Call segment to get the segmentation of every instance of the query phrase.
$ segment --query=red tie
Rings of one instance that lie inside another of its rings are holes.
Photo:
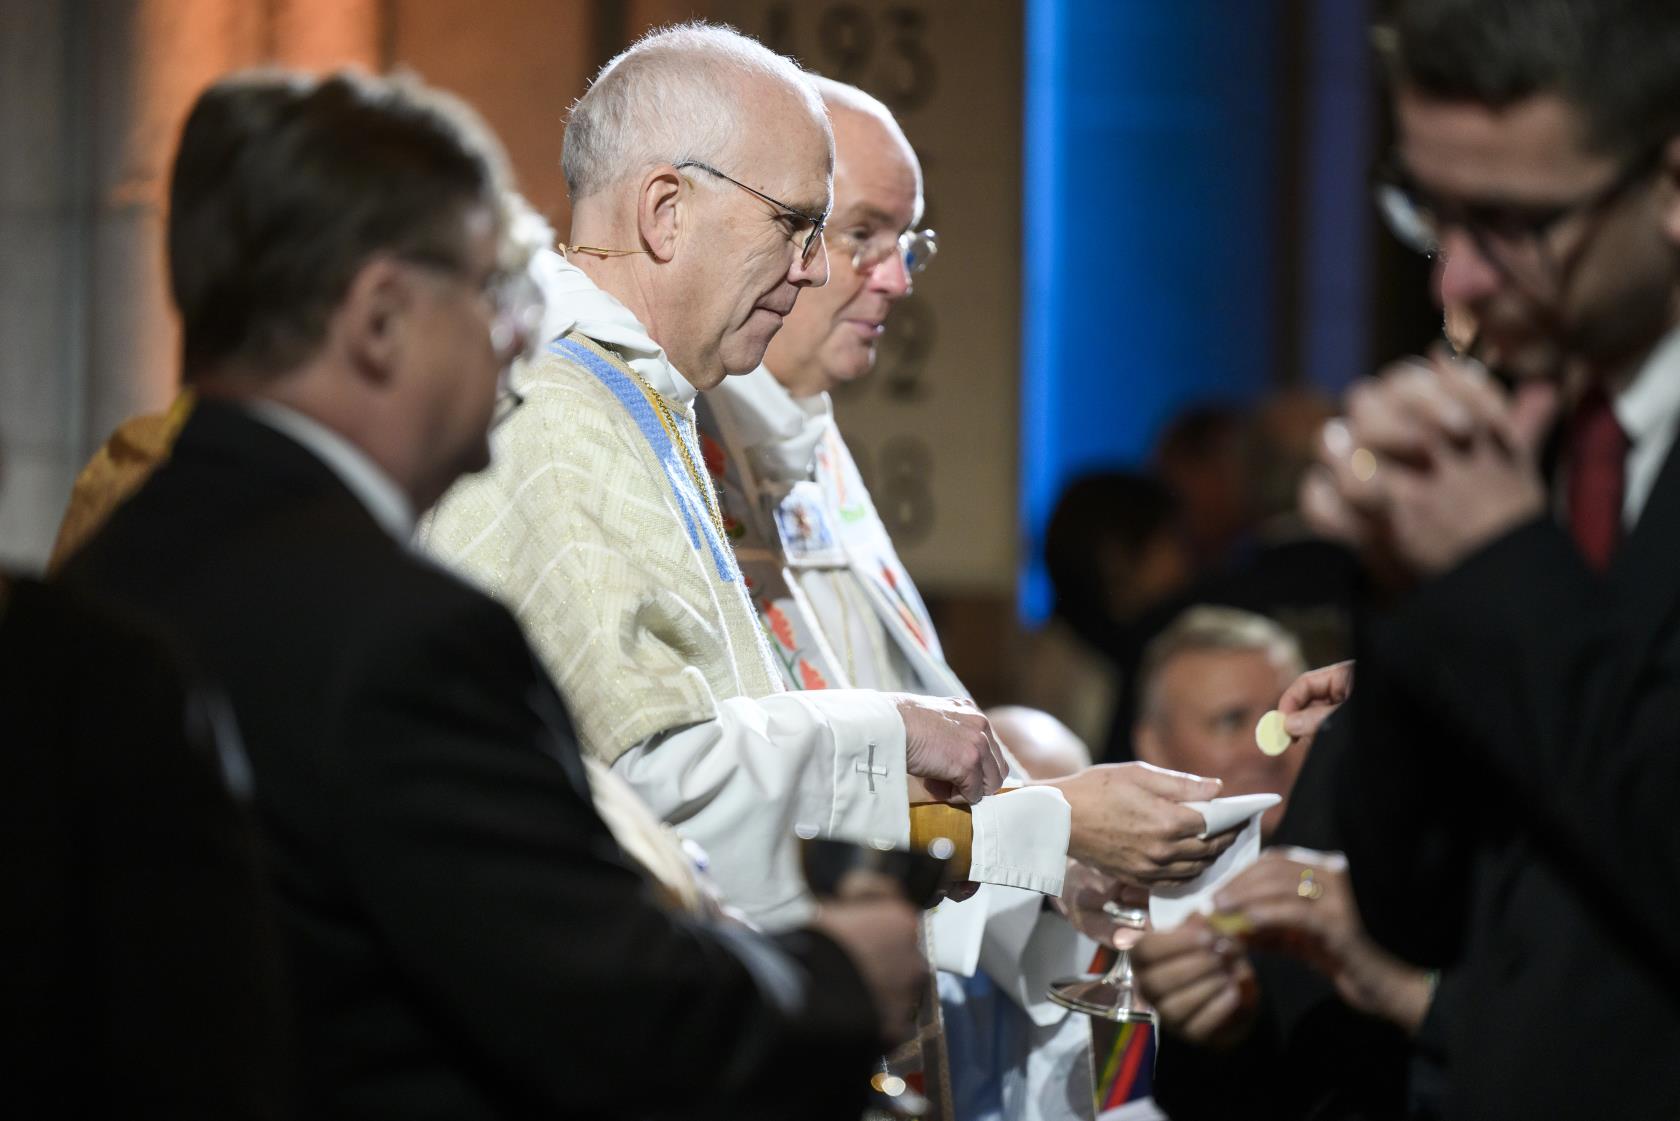
[[[1588,564],[1598,571],[1606,571],[1620,538],[1624,492],[1625,459],[1630,443],[1615,417],[1608,395],[1596,386],[1583,399],[1571,419],[1567,436],[1568,510],[1571,533]]]

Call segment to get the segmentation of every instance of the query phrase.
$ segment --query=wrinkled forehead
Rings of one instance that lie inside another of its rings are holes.
[[[829,209],[834,161],[834,136],[827,118],[813,94],[767,78],[754,78],[744,83],[739,110],[742,127],[732,162],[740,169],[740,175],[792,207],[819,214]]]
[[[920,219],[923,193],[921,167],[914,151],[899,130],[872,113],[834,105],[829,107],[836,145],[836,215],[847,214],[859,218],[871,217],[903,229]]]

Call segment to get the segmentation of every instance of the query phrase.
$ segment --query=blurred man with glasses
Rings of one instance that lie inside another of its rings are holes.
[[[1321,473],[1303,496],[1313,518],[1360,543],[1386,592],[1369,606],[1359,640],[1359,684],[1341,721],[1351,723],[1341,749],[1315,751],[1304,773],[1332,764],[1354,886],[1371,934],[1403,957],[1430,968],[1453,967],[1463,982],[1429,1012],[1445,1030],[1451,1117],[1673,1116],[1680,1111],[1680,1068],[1664,1059],[1680,1047],[1680,937],[1672,918],[1680,855],[1670,800],[1680,781],[1680,463],[1673,446],[1680,415],[1680,5],[1640,0],[1407,0],[1381,34],[1394,92],[1398,147],[1377,195],[1397,235],[1440,258],[1440,297],[1476,325],[1468,361],[1441,352],[1388,370],[1349,394],[1346,419],[1325,429]]]

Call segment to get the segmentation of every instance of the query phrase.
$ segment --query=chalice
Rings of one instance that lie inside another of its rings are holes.
[[[1145,908],[1127,907],[1111,900],[1103,905],[1103,911],[1119,925],[1111,943],[1118,952],[1115,961],[1106,972],[1058,979],[1050,985],[1048,994],[1051,1000],[1064,1007],[1095,1017],[1118,1023],[1156,1023],[1156,1014],[1145,1006],[1135,989],[1129,950],[1142,936],[1148,925],[1148,912]]]

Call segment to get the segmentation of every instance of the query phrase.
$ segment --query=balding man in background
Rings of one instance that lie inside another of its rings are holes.
[[[1187,610],[1145,648],[1135,743],[1139,759],[1222,777],[1227,794],[1277,793],[1285,799],[1262,818],[1262,837],[1277,844],[1222,889],[1216,903],[1253,924],[1246,938],[1221,939],[1198,917],[1171,931],[1147,933],[1132,952],[1139,985],[1160,1016],[1162,1031],[1153,1094],[1176,1121],[1220,1121],[1233,1116],[1364,1121],[1404,1116],[1412,1035],[1421,1027],[1435,990],[1435,978],[1382,950],[1365,933],[1339,853],[1280,846],[1305,843],[1327,849],[1335,842],[1328,791],[1297,782],[1315,739],[1307,733],[1277,757],[1258,751],[1254,730],[1262,715],[1273,708],[1294,709],[1283,697],[1312,693],[1320,680],[1351,677],[1346,664],[1306,673],[1296,637],[1271,619],[1235,608],[1203,605]],[[1300,1077],[1307,1065],[1321,1070],[1314,1078]]]
[[[1145,648],[1140,677],[1140,713],[1133,737],[1137,759],[1163,767],[1220,777],[1223,781],[1222,796],[1275,792],[1285,799],[1262,817],[1262,836],[1268,838],[1285,816],[1290,791],[1305,759],[1304,751],[1294,750],[1267,757],[1255,748],[1255,728],[1261,716],[1275,707],[1286,689],[1306,669],[1296,637],[1265,617],[1233,608],[1200,605],[1183,613]]]

